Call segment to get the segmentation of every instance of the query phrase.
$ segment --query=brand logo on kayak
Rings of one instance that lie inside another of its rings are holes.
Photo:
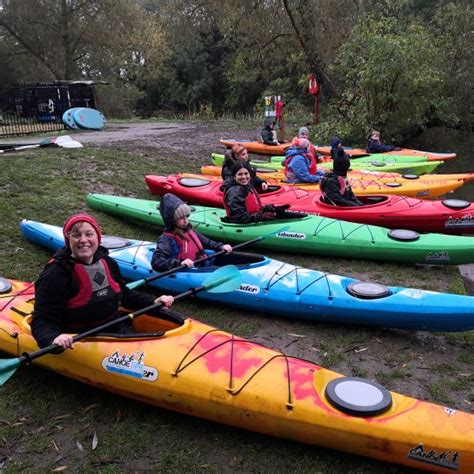
[[[97,296],[100,297],[106,296],[108,293],[108,289],[106,288],[104,289],[103,289],[97,292]]]
[[[238,290],[239,291],[254,294],[258,294],[260,291],[260,287],[255,285],[245,284],[241,284]]]
[[[423,443],[419,445],[409,450],[407,457],[414,460],[434,465],[443,467],[454,471],[458,470],[459,466],[460,456],[459,452],[455,451],[446,451],[438,452],[433,449],[429,450],[425,450]]]
[[[456,413],[458,411],[456,410],[448,407],[444,407],[444,409],[445,413],[449,416],[448,417]]]
[[[429,190],[422,190],[424,191],[420,191],[416,193],[416,196],[429,196],[430,193]]]
[[[474,226],[474,220],[473,215],[469,213],[459,218],[449,217],[446,222],[445,225],[446,228],[457,227],[470,227]]]
[[[129,376],[151,382],[157,380],[158,372],[155,368],[144,365],[143,361],[145,357],[145,353],[140,351],[135,352],[130,355],[125,353],[121,354],[118,350],[109,356],[105,357],[102,361],[103,368],[107,371]]]
[[[428,253],[425,259],[427,261],[448,261],[450,260],[449,253],[446,251],[439,251],[441,252],[432,253]]]
[[[302,233],[292,232],[282,231],[277,234],[276,233],[277,237],[294,239],[301,240],[302,240],[306,239],[306,234]]]

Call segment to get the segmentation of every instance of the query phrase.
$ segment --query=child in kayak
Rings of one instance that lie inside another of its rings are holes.
[[[242,144],[237,144],[232,147],[232,149],[226,152],[221,174],[223,180],[230,179],[232,178],[232,167],[239,161],[244,163],[248,169],[251,177],[251,181],[254,186],[264,191],[268,190],[268,185],[266,181],[258,177],[255,169],[249,162],[248,150]]]
[[[305,214],[285,211],[290,207],[289,203],[278,207],[272,204],[263,205],[255,188],[251,183],[250,174],[244,163],[240,162],[235,164],[232,170],[232,179],[225,181],[221,188],[224,193],[224,204],[227,216],[224,221],[233,223],[246,224],[277,219],[292,218],[301,218],[306,216]]]
[[[35,284],[35,306],[31,326],[33,336],[40,347],[56,344],[59,350],[72,348],[74,337],[70,334],[89,330],[122,316],[118,310],[121,305],[130,309],[138,309],[160,303],[167,307],[171,306],[174,300],[172,296],[164,295],[158,298],[134,290],[128,289],[122,277],[118,264],[108,256],[108,250],[100,245],[102,233],[98,222],[89,214],[76,214],[67,219],[63,228],[65,247],[57,251],[46,265]],[[126,334],[134,331],[128,322],[112,326],[106,331],[121,334]]]
[[[162,198],[159,207],[159,211],[165,223],[165,230],[159,238],[151,261],[151,265],[154,270],[160,272],[183,265],[189,268],[193,267],[195,260],[202,258],[206,256],[204,249],[209,249],[215,251],[219,251],[223,250],[228,253],[232,252],[232,247],[228,244],[224,244],[216,242],[193,230],[192,226],[188,220],[192,209],[179,198],[171,193],[167,193]],[[210,261],[202,262],[202,265],[209,265]]]
[[[395,150],[401,150],[401,148],[391,145],[387,145],[382,142],[380,138],[380,131],[373,130],[370,135],[368,140],[367,149],[368,153],[380,153],[387,152]]]
[[[274,121],[268,118],[266,118],[264,122],[264,128],[262,129],[261,136],[263,144],[272,146],[279,145],[279,143],[276,137],[276,133],[274,130]]]
[[[353,193],[347,179],[347,172],[350,167],[350,158],[345,152],[340,138],[335,137],[331,141],[331,155],[333,158],[333,171],[329,173],[321,180],[320,187],[324,202],[337,206],[359,206],[364,205]]]
[[[285,170],[286,182],[291,183],[319,183],[325,172],[319,171],[317,170],[315,157],[308,151],[310,144],[309,140],[305,138],[294,138],[290,147],[285,152]]]

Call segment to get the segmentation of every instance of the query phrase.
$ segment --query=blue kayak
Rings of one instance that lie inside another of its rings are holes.
[[[443,331],[465,331],[474,329],[474,297],[395,287],[390,287],[304,268],[256,254],[234,252],[229,255],[221,255],[214,258],[213,266],[190,269],[161,278],[150,283],[164,292],[179,293],[200,285],[209,273],[219,266],[231,263],[238,266],[242,276],[242,283],[238,291],[227,293],[213,293],[199,292],[196,297],[248,310],[257,311],[293,318],[301,318],[332,323],[354,324],[414,330]],[[102,242],[119,265],[124,278],[131,281],[146,278],[154,274],[150,264],[152,254],[155,247],[154,243],[116,237],[104,236]],[[62,228],[29,220],[23,220],[21,224],[22,235],[30,241],[52,250],[56,250],[64,245]]]

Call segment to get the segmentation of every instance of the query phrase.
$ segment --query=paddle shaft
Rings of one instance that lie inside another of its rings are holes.
[[[105,329],[127,320],[131,320],[140,315],[159,308],[164,304],[160,302],[146,307],[132,313],[125,315],[84,332],[73,336],[73,343],[100,332]],[[59,346],[55,344],[52,344],[33,353],[25,353],[17,359],[21,362],[29,362],[42,356],[58,350]],[[191,289],[174,297],[174,301],[189,296],[206,289],[206,286],[199,286]],[[219,282],[215,283],[219,285]]]
[[[164,277],[177,272],[188,268],[188,265],[181,265],[171,269],[151,276],[138,281],[129,283],[127,286],[132,289],[136,288],[140,286]],[[264,239],[267,235],[264,235],[242,243],[238,244],[233,247],[233,250],[240,248],[244,246],[252,244]],[[225,249],[217,252],[202,258],[195,260],[194,263],[201,263],[213,258],[219,255],[226,253]]]

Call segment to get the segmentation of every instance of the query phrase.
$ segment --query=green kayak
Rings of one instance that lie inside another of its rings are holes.
[[[430,173],[436,169],[443,161],[397,162],[390,162],[391,156],[374,158],[365,162],[363,157],[356,160],[351,160],[351,169],[356,170],[395,172],[402,174],[413,174],[418,175]],[[282,160],[277,161],[276,158],[285,158],[278,156],[274,156],[271,161],[252,160],[251,163],[258,169],[267,170],[282,171]],[[225,155],[214,153],[211,155],[213,164],[218,166],[222,166]],[[332,170],[332,162],[318,163],[318,168]]]
[[[350,257],[373,260],[392,261],[403,263],[456,264],[474,263],[474,241],[472,237],[456,236],[437,234],[418,234],[414,231],[400,230],[390,230],[382,227],[348,222],[317,216],[307,216],[303,218],[280,220],[244,225],[225,223],[220,219],[225,215],[225,210],[194,205],[190,220],[197,230],[209,237],[221,241],[240,243],[267,234],[257,245],[264,248],[299,253],[316,254],[325,256]],[[87,198],[88,206],[118,216],[163,226],[163,221],[156,207],[157,201],[146,200],[101,194],[89,194]]]

